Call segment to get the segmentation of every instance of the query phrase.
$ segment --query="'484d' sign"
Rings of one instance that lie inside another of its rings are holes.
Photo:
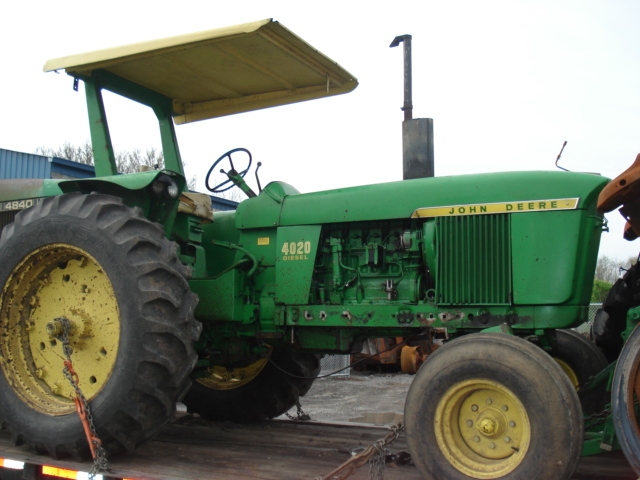
[[[562,199],[549,199],[507,202],[478,204],[456,205],[418,208],[412,213],[411,218],[471,215],[493,214],[504,213],[516,213],[567,210],[573,210],[577,208],[579,202],[579,198],[564,198]]]
[[[30,198],[32,199],[27,199],[10,201],[6,201],[0,202],[0,211],[9,211],[22,210],[33,206],[41,202],[43,200],[39,198]]]

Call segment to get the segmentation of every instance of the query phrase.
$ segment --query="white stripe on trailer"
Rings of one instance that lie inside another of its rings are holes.
[[[0,458],[0,467],[2,467],[10,469],[22,470],[24,467],[24,462],[17,461],[8,459]]]

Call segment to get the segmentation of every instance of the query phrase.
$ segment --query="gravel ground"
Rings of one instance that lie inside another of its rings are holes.
[[[380,374],[364,373],[352,371],[350,376],[335,376],[317,379],[307,394],[301,398],[301,404],[304,412],[310,415],[312,420],[321,421],[356,422],[379,424],[389,424],[402,420],[406,395],[414,376],[400,373],[388,374]],[[293,408],[289,413],[295,415],[297,409]]]

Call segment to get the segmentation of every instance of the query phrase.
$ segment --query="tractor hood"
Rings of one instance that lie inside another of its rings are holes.
[[[595,209],[595,202],[599,193],[608,182],[607,178],[592,174],[546,171],[526,171],[425,178],[304,194],[298,193],[296,189],[282,182],[274,182],[268,185],[258,197],[246,200],[237,207],[236,228],[259,228],[264,227],[356,222],[393,219],[428,218],[432,217],[500,213],[524,213],[536,211]]]
[[[339,65],[312,47],[276,21],[269,19],[235,26],[145,42],[50,60],[44,66],[45,71],[63,70],[77,78],[87,78],[96,70],[105,71],[166,97],[172,102],[174,122],[180,124],[351,92],[358,84],[357,80]]]

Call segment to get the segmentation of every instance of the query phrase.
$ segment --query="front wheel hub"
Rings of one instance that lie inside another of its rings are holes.
[[[525,408],[512,391],[499,383],[486,380],[469,380],[457,384],[450,388],[441,399],[436,410],[435,424],[436,438],[441,451],[458,470],[472,478],[487,479],[505,475],[515,469],[525,457],[530,441],[530,424]]]

